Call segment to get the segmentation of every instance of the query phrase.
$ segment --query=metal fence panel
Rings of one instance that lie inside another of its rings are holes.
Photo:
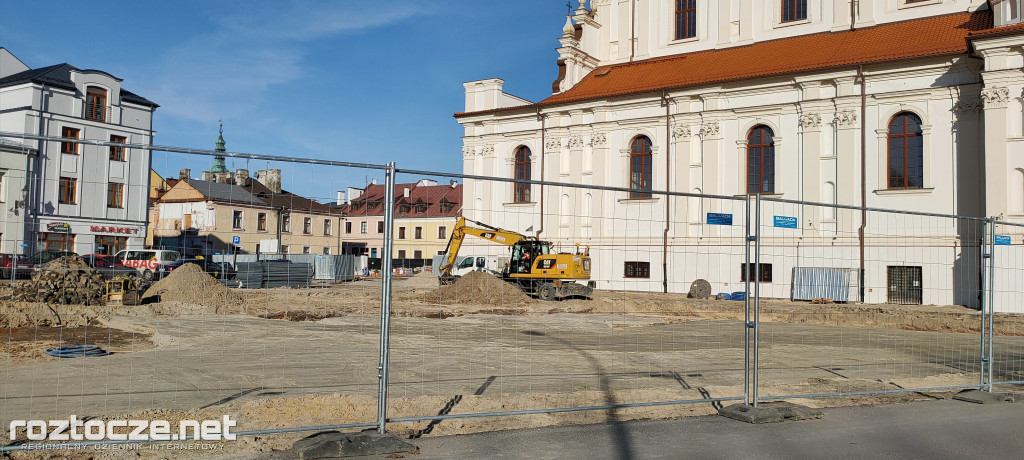
[[[992,313],[989,319],[992,332],[991,355],[991,382],[995,384],[1024,383],[1024,336],[1014,327],[1024,310],[1024,240],[1024,227],[1021,223],[995,222],[990,243],[992,251],[992,295],[990,307]]]
[[[983,326],[981,308],[982,243],[985,222],[976,218],[960,218],[853,209],[765,198],[761,200],[761,225],[758,229],[761,264],[772,264],[774,278],[761,283],[759,304],[758,395],[762,398],[898,392],[911,388],[972,388],[980,386],[983,370]],[[850,277],[849,285],[840,281],[844,274]],[[794,299],[810,302],[789,302],[790,289]]]
[[[238,422],[235,431],[266,432],[334,427],[376,427],[380,338],[381,290],[374,282],[338,283],[292,289],[241,289],[222,285],[203,269],[178,268],[143,292],[144,304],[135,306],[104,305],[101,300],[64,306],[49,299],[23,299],[8,282],[0,286],[0,424],[7,427],[12,420],[61,420],[74,416],[106,420],[131,418],[216,420],[226,415]],[[290,259],[284,265],[300,268],[306,285],[316,263],[330,279],[353,280],[352,257],[343,241],[343,221],[335,193],[377,169],[315,166],[299,163],[227,159],[233,176],[203,177],[214,161],[208,156],[153,152],[154,170],[175,179],[183,168],[181,181],[154,192],[170,199],[153,199],[149,243],[145,228],[128,238],[108,239],[81,218],[65,219],[46,233],[47,222],[21,221],[36,230],[42,225],[44,235],[17,241],[7,241],[14,234],[3,232],[5,248],[12,245],[28,256],[66,244],[67,249],[85,254],[118,250],[102,244],[124,245],[133,250],[149,244],[215,262],[229,262],[232,268],[269,259]],[[59,359],[43,352],[60,346],[94,345],[113,354]],[[79,190],[106,190],[107,184],[79,180]],[[46,177],[32,189],[59,187],[57,178]],[[148,190],[143,186],[125,191],[130,195],[148,197]],[[37,290],[43,283],[31,281],[17,292]],[[85,269],[69,268],[56,273],[66,277]],[[71,292],[73,286],[64,285],[58,293]]]
[[[850,292],[853,285],[852,280],[856,273],[853,269],[822,267],[794,267],[793,286],[793,292],[792,299],[810,301],[817,299],[826,299],[836,302],[846,302],[850,300]]]
[[[495,210],[467,198],[462,214],[474,228],[498,228],[552,243],[553,252],[591,260],[591,280],[597,286],[592,299],[541,300],[537,291],[527,293],[487,271],[466,273],[453,285],[439,287],[435,273],[395,284],[391,346],[389,419],[421,422],[418,429],[430,432],[429,421],[481,413],[502,415],[603,408],[598,414],[551,416],[571,420],[615,419],[635,411],[619,405],[649,406],[643,413],[668,415],[712,410],[724,400],[742,400],[744,388],[744,303],[707,297],[745,290],[738,274],[744,261],[746,200],[655,195],[649,200],[630,201],[628,192],[588,187],[551,187],[542,203],[509,204]],[[467,235],[458,256],[505,261],[510,277],[522,275],[523,261],[507,246]],[[465,195],[511,193],[512,184],[467,178]],[[665,208],[697,216],[693,223],[666,220]],[[701,279],[703,298],[686,298],[692,283]],[[707,213],[730,216],[716,223],[706,223]],[[681,402],[704,402],[700,407],[674,407]]]

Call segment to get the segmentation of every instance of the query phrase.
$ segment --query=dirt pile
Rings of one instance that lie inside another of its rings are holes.
[[[84,260],[77,256],[68,256],[53,261],[45,265],[43,269],[35,273],[30,280],[16,283],[14,287],[14,301],[36,301],[59,304],[70,304],[101,305],[105,304],[105,281],[102,275],[87,264]]]
[[[244,302],[243,297],[233,292],[203,270],[198,265],[189,263],[177,268],[169,275],[147,289],[143,295],[143,302],[177,302],[215,307],[226,306],[234,306]]]
[[[450,304],[456,303],[465,304],[501,305],[520,304],[530,302],[531,298],[517,287],[494,276],[483,272],[471,272],[461,277],[455,284],[442,287],[436,291],[437,297],[441,303]]]

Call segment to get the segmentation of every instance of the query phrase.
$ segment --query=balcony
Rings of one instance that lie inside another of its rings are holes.
[[[111,115],[111,107],[106,105],[102,105],[84,104],[82,111],[82,117],[83,119],[101,122],[109,122]]]

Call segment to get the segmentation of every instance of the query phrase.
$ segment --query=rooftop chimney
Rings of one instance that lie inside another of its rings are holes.
[[[404,187],[404,194],[403,192],[404,197],[408,198],[410,195],[410,190],[407,186],[405,189]]]
[[[257,173],[257,180],[266,187],[276,194],[280,194],[282,190],[281,181],[281,169],[270,169],[268,170],[259,170]]]
[[[237,169],[235,175],[235,185],[243,187],[248,186],[250,181],[249,172],[247,169]]]
[[[347,187],[346,192],[346,200],[345,204],[349,204],[353,200],[359,198],[362,194],[364,190],[356,188],[351,187]]]
[[[337,191],[336,205],[340,206],[346,204],[345,193],[344,191]]]
[[[179,180],[186,180],[190,178],[190,169],[180,169],[179,174]]]
[[[210,171],[203,171],[201,177],[202,181],[212,181],[214,180],[214,176],[212,172]]]

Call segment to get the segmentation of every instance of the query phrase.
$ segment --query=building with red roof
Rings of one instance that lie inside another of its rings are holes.
[[[424,264],[434,256],[443,253],[450,237],[450,233],[462,211],[463,185],[455,183],[440,185],[435,181],[424,179],[414,183],[395,184],[394,240],[392,257],[403,260],[395,263],[400,264],[407,260],[415,260],[414,265]],[[361,190],[352,188],[347,191],[348,196],[341,210],[345,218],[342,236],[358,255],[364,255],[371,259],[379,259],[383,253],[384,239],[384,207],[386,186],[373,183]]]
[[[1024,62],[1021,0],[880,0],[855,2],[822,0],[727,1],[597,0],[578,2],[561,31],[551,96],[535,103],[504,92],[502,79],[465,82],[466,108],[454,116],[465,129],[463,153],[465,174],[500,177],[507,181],[465,180],[464,216],[516,231],[529,232],[566,248],[578,243],[594,246],[594,277],[603,288],[686,292],[691,282],[710,275],[698,273],[671,246],[705,244],[724,230],[709,223],[709,213],[741,216],[743,203],[699,196],[742,197],[753,195],[816,203],[778,211],[794,219],[802,244],[849,245],[833,265],[853,269],[866,264],[863,282],[866,301],[886,301],[887,267],[883,261],[897,249],[878,247],[879,254],[857,255],[859,227],[897,238],[927,235],[955,247],[977,230],[905,219],[862,221],[860,213],[845,213],[834,206],[860,206],[978,217],[997,216],[1024,224]],[[923,267],[924,303],[977,305],[977,298],[941,288],[956,285],[976,294],[978,282],[938,264]],[[742,279],[743,244],[722,239],[721,266],[715,291]],[[792,288],[787,274],[761,287],[767,296],[787,298]],[[801,258],[788,255],[774,259],[776,274],[790,273]],[[574,184],[585,188],[508,182],[508,178]],[[1015,243],[1024,242],[1024,230],[1005,229]],[[697,196],[666,196],[658,191],[689,193]]]

